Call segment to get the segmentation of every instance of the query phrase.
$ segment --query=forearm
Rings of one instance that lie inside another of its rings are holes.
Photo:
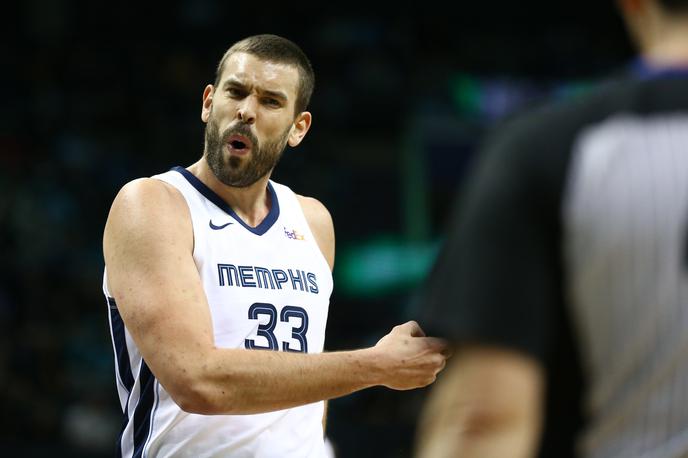
[[[331,353],[309,354],[255,350],[214,349],[207,356],[194,378],[194,396],[184,408],[198,413],[213,414],[251,414],[278,410],[342,396],[380,383],[378,355],[371,349]]]
[[[533,456],[535,451],[535,431],[529,429],[527,425],[519,424],[515,422],[498,424],[483,424],[484,420],[473,419],[469,416],[454,422],[442,425],[436,424],[433,431],[428,431],[427,439],[418,458],[435,458],[459,456],[469,458],[499,458],[508,456],[514,458],[525,458]]]
[[[508,456],[514,458],[531,458],[535,456],[536,452],[536,444],[534,433],[521,425],[512,424],[501,428],[497,428],[477,434],[471,434],[465,435],[457,448],[457,456],[467,457],[486,458],[494,457],[497,458]]]
[[[425,406],[419,427],[418,458],[467,457],[512,457],[517,458],[533,456],[536,450],[541,424],[542,396],[543,391],[541,370],[534,361],[515,352],[488,348],[472,348],[457,352],[451,367],[432,391]]]

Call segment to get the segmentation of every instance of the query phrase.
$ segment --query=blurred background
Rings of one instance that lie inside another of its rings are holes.
[[[417,294],[440,246],[445,219],[462,178],[485,134],[508,116],[551,97],[574,97],[632,60],[632,49],[612,1],[574,2],[400,2],[379,9],[371,2],[322,3],[294,2],[231,2],[216,0],[176,0],[130,3],[66,0],[27,0],[4,5],[0,21],[2,66],[0,92],[0,380],[0,448],[5,456],[111,457],[121,421],[114,380],[114,363],[101,284],[102,269],[101,236],[109,205],[120,187],[129,180],[194,162],[202,154],[204,126],[200,120],[201,95],[225,49],[236,40],[255,33],[275,33],[292,39],[304,49],[316,69],[316,87],[311,106],[314,124],[302,146],[287,151],[273,178],[302,194],[318,197],[331,211],[337,233],[337,259],[326,346],[331,351],[372,345],[394,325],[417,316]],[[373,389],[331,402],[328,433],[340,457],[410,457],[417,415],[427,390],[405,392]]]

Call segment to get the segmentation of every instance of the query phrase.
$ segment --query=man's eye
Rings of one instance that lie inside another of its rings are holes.
[[[241,89],[233,88],[228,88],[227,90],[228,94],[232,97],[242,97],[243,95],[243,91],[239,90]]]
[[[272,98],[265,98],[264,101],[265,104],[274,107],[280,107],[281,105],[280,101],[276,99]]]

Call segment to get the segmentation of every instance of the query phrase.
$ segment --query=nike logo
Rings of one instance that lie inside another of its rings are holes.
[[[218,226],[213,224],[212,220],[209,220],[209,227],[214,230],[220,230],[234,223],[230,222],[229,222],[223,225]]]

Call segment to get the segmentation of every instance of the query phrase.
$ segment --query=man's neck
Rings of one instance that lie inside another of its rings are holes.
[[[659,23],[655,23],[654,32],[647,41],[647,45],[643,47],[642,53],[645,60],[652,65],[672,67],[688,67],[688,19],[684,16],[679,19],[664,19]]]
[[[206,162],[205,157],[201,159],[187,169],[209,188],[224,200],[245,223],[252,227],[257,227],[265,218],[268,214],[272,204],[269,193],[267,191],[267,186],[269,179],[269,174],[247,187],[234,187],[226,185],[219,181]]]

